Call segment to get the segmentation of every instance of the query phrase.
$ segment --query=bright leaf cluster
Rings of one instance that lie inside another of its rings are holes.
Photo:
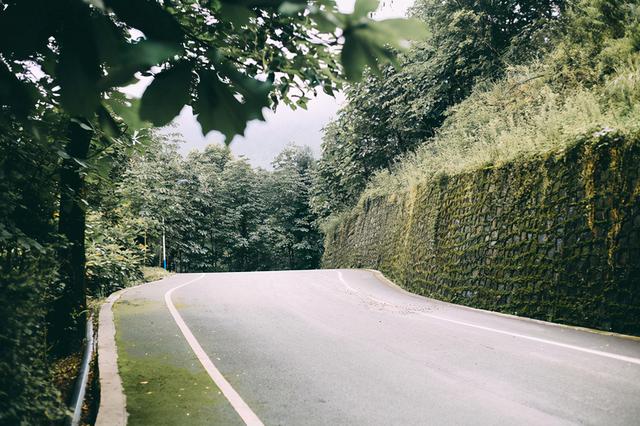
[[[133,83],[141,75],[154,75],[154,79],[142,97],[139,117],[157,126],[167,125],[187,104],[193,108],[205,134],[213,130],[221,131],[229,142],[235,134],[242,134],[248,120],[262,119],[262,108],[283,103],[305,107],[308,92],[318,87],[330,94],[341,85],[343,78],[359,79],[365,65],[377,70],[381,64],[393,60],[395,51],[402,48],[408,39],[425,36],[423,27],[413,21],[398,19],[376,22],[368,16],[378,7],[378,0],[357,0],[353,14],[339,13],[333,0],[295,1],[269,0],[64,0],[53,2],[46,0],[9,0],[0,7],[0,107],[23,119],[32,116],[39,102],[59,107],[71,116],[91,119],[96,115],[107,118],[111,112],[103,103],[111,90]],[[341,65],[336,59],[341,48]],[[45,74],[32,73],[35,68]],[[101,123],[114,123],[109,118]]]

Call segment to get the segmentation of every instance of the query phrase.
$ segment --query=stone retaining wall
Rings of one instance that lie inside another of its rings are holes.
[[[367,267],[379,269],[396,282],[413,292],[446,301],[545,320],[629,333],[640,334],[640,147],[638,135],[627,137],[609,133],[585,139],[564,152],[511,162],[505,165],[452,176],[442,176],[399,194],[366,200],[327,231],[323,263],[325,267]]]

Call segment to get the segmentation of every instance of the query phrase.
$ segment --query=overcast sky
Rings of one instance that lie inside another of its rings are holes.
[[[294,111],[283,105],[279,106],[276,112],[265,109],[265,122],[253,121],[248,124],[244,137],[237,136],[232,140],[231,148],[236,156],[245,156],[255,166],[270,168],[270,164],[274,157],[289,143],[309,146],[317,157],[319,157],[322,132],[322,128],[333,118],[344,101],[344,97],[340,93],[334,99],[319,90],[319,95],[309,102],[307,110],[298,109]],[[190,107],[185,107],[167,131],[181,134],[185,141],[181,148],[182,153],[185,154],[194,149],[201,149],[212,143],[223,144],[224,137],[219,133],[214,131],[204,137]],[[415,0],[383,0],[375,17],[381,19],[404,16],[408,8]],[[149,81],[143,81],[133,87],[125,88],[125,92],[139,97]],[[344,12],[352,11],[355,0],[336,0],[340,10]]]

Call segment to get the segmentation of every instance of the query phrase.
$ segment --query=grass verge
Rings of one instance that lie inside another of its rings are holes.
[[[118,366],[127,400],[127,407],[130,425],[232,424],[240,424],[239,419],[220,391],[203,368],[184,340],[161,300],[136,299],[132,296],[118,302],[114,307],[114,315],[116,323],[116,342],[118,350]]]

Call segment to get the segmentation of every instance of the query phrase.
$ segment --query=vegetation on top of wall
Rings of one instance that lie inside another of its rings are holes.
[[[386,68],[383,78],[369,72],[363,82],[349,85],[346,90],[348,103],[341,109],[336,120],[326,127],[323,139],[323,156],[319,162],[313,204],[315,211],[323,218],[352,205],[377,171],[387,169],[403,154],[414,150],[434,135],[447,116],[450,107],[462,101],[472,93],[474,86],[503,78],[509,66],[525,64],[551,48],[551,41],[561,25],[565,2],[561,0],[509,0],[497,2],[418,0],[412,9],[414,15],[425,22],[432,35],[425,41],[414,44],[410,51],[402,55],[400,68]]]
[[[381,270],[409,290],[442,300],[547,320],[630,333],[640,333],[640,293],[637,286],[640,273],[640,89],[640,6],[636,0],[583,0],[565,5],[558,27],[540,56],[505,68],[503,78],[476,82],[470,95],[448,106],[443,123],[413,151],[406,153],[389,167],[383,167],[372,176],[359,197],[352,197],[350,206],[332,208],[322,227],[326,234],[323,264],[328,267],[373,267]],[[330,165],[337,153],[329,148],[325,162]],[[328,188],[341,190],[333,180]],[[320,176],[318,187],[328,185]]]
[[[435,137],[398,161],[392,168],[380,171],[368,184],[363,198],[405,190],[440,173],[453,174],[486,167],[498,166],[519,157],[526,158],[539,153],[558,152],[574,144],[585,135],[615,132],[630,134],[640,129],[640,11],[634,2],[614,2],[585,0],[568,9],[563,37],[544,60],[510,68],[506,77],[495,82],[478,85],[468,98],[448,110],[447,118]]]

